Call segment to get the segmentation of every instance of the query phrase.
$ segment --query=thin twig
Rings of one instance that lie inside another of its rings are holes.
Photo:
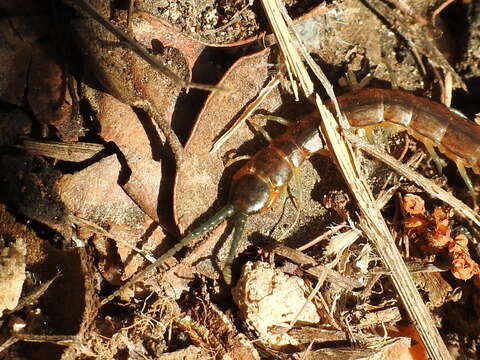
[[[446,0],[446,1],[433,11],[432,16],[432,20],[435,21],[435,19],[440,13],[441,12],[448,6],[455,1],[453,0]]]
[[[68,219],[74,224],[87,228],[95,233],[105,237],[109,238],[122,245],[130,249],[144,257],[145,259],[152,263],[156,260],[154,256],[149,252],[143,249],[137,247],[124,240],[120,239],[107,231],[98,225],[86,219],[81,218],[73,215],[69,215]]]
[[[326,277],[326,272],[325,270],[320,278],[319,276],[317,283],[310,293],[302,306],[297,312],[294,316],[287,328],[283,331],[286,333],[291,329],[294,327],[300,316],[302,312],[303,312],[307,305],[311,303],[313,299],[317,294],[324,282]]]
[[[13,345],[20,340],[12,336],[5,341],[1,344],[0,345],[0,354],[5,350],[7,349]]]
[[[56,279],[61,276],[60,272],[56,273],[53,278],[42,284],[35,289],[29,294],[23,297],[22,298],[21,300],[14,309],[7,312],[8,313],[12,313],[16,312],[20,310],[26,306],[32,304],[46,292],[47,290]]]
[[[230,128],[216,140],[211,149],[210,153],[216,152],[235,132],[251,115],[262,103],[270,92],[276,88],[280,81],[280,75],[278,74],[269,81],[269,82],[260,92],[257,96],[255,100],[248,104],[242,113]]]
[[[71,6],[77,7],[83,10],[92,18],[114,35],[127,47],[133,51],[155,69],[182,87],[187,89],[192,88],[210,91],[218,90],[225,91],[225,89],[211,85],[194,83],[185,81],[163,64],[156,58],[149,53],[142,45],[114,26],[109,22],[86,0],[80,0],[76,1],[72,0],[63,0]]]
[[[77,336],[73,335],[54,335],[32,334],[27,334],[19,333],[14,336],[19,340],[29,342],[47,343],[51,343],[64,346],[69,346],[73,344],[78,343]]]
[[[335,226],[309,242],[297,248],[298,251],[304,251],[324,240],[328,239],[329,238],[345,227],[346,227],[346,223],[342,223],[342,224]]]
[[[342,275],[336,271],[326,266],[317,263],[317,261],[312,257],[302,252],[284,245],[276,241],[269,239],[263,239],[261,240],[257,240],[256,244],[273,252],[278,255],[288,259],[297,264],[306,267],[301,269],[307,273],[318,278],[322,278],[324,273],[326,274],[326,279],[330,282],[335,284],[349,291],[362,286],[360,282],[354,279]]]
[[[391,272],[391,279],[406,309],[417,329],[430,357],[435,360],[450,360],[451,357],[436,327],[429,311],[423,301],[397,248],[394,240],[379,210],[375,205],[373,196],[360,167],[360,163],[348,141],[341,135],[337,122],[327,108],[319,102],[318,106],[323,120],[322,129],[341,172],[351,191],[356,199],[362,215],[360,222],[362,228],[368,239],[374,243],[376,249],[386,266]]]

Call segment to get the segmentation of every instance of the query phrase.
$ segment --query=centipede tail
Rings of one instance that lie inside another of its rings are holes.
[[[197,227],[192,230],[186,237],[182,239],[179,243],[184,243],[184,246],[188,244],[191,240],[202,235],[211,230],[217,226],[226,219],[234,215],[236,211],[232,204],[228,204],[225,206],[207,220]]]

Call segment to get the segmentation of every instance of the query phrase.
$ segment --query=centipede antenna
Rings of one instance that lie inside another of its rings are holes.
[[[227,285],[231,285],[231,266],[241,239],[245,225],[247,217],[244,213],[237,213],[234,219],[235,221],[234,226],[233,239],[230,248],[229,253],[225,262],[224,268],[222,272],[225,281]]]
[[[105,298],[101,301],[101,305],[104,305],[112,300],[126,289],[132,286],[139,281],[143,279],[153,270],[159,267],[168,258],[174,255],[189,244],[195,239],[216,227],[218,225],[226,219],[230,217],[235,213],[234,205],[228,204],[216,213],[205,222],[191,231],[191,232],[161,256],[154,262],[150,264],[144,269],[139,272],[123,285],[109,296]]]

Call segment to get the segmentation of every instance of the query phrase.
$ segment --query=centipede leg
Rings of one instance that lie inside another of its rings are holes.
[[[474,208],[478,208],[477,207],[476,193],[470,178],[468,175],[465,167],[463,161],[459,160],[456,161],[457,168],[469,191],[471,195],[473,200]]]
[[[272,138],[271,137],[265,129],[264,129],[256,122],[259,120],[264,119],[277,122],[285,126],[288,126],[292,124],[289,120],[282,117],[275,116],[271,115],[256,115],[255,117],[249,120],[247,120],[248,124],[253,127],[256,131],[263,135],[264,138],[269,142],[271,142]]]
[[[375,126],[364,126],[366,127],[361,127],[363,128],[365,132],[365,136],[367,140],[370,144],[374,144],[375,142],[374,134]]]
[[[296,193],[295,195],[294,193],[291,184],[289,183],[287,188],[288,190],[288,194],[291,198],[293,203],[297,210],[300,210],[302,206],[303,201],[302,192],[302,186],[300,172],[299,168],[295,168],[293,172],[293,177],[295,181]]]
[[[230,285],[232,276],[231,267],[234,258],[243,233],[247,217],[246,215],[241,213],[237,213],[234,219],[234,226],[233,237],[229,252],[222,272],[224,280],[226,284]]]
[[[294,170],[294,177],[296,185],[297,191],[297,195],[294,195],[290,184],[287,186],[289,196],[292,200],[292,202],[297,210],[295,218],[291,225],[278,237],[278,241],[282,240],[295,226],[299,220],[301,208],[303,203],[302,189],[301,184],[301,179],[299,167]],[[285,207],[286,203],[284,203],[284,211]],[[283,218],[283,211],[282,216]]]
[[[289,126],[291,125],[291,121],[282,117],[271,115],[257,115],[256,114],[255,119],[265,119],[267,120],[276,122],[285,126]]]
[[[432,143],[430,142],[425,142],[425,147],[430,156],[434,162],[436,166],[439,173],[442,174],[443,168],[446,164],[445,164],[444,160],[439,157],[434,148]]]
[[[265,129],[264,129],[258,124],[254,121],[250,120],[247,120],[248,124],[252,127],[253,127],[255,131],[259,132],[268,142],[271,142],[272,138],[271,137]]]
[[[370,73],[365,76],[359,81],[358,80],[354,72],[350,70],[347,70],[346,77],[348,83],[348,87],[353,91],[357,91],[362,89],[368,85],[372,79],[372,77],[371,73]]]

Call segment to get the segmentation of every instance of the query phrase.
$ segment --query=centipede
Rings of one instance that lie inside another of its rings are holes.
[[[210,231],[228,218],[233,218],[233,239],[222,271],[225,282],[230,285],[232,279],[231,268],[248,217],[269,210],[286,188],[291,180],[300,170],[301,165],[313,155],[326,149],[319,128],[321,119],[317,111],[304,116],[288,126],[285,132],[271,141],[269,145],[256,153],[232,177],[228,203],[200,225],[194,228],[174,246],[142,271],[127,282],[122,288],[129,287],[138,281],[148,272],[162,264],[168,257],[173,256],[192,241]],[[351,126],[370,130],[374,127],[383,126],[393,127],[397,131],[403,130],[423,144],[437,164],[439,159],[435,148],[456,164],[458,171],[471,193],[475,194],[473,186],[465,168],[471,168],[475,174],[480,174],[480,126],[454,112],[440,103],[399,90],[377,89],[371,88],[348,93],[337,97],[338,104]],[[335,110],[331,101],[325,104],[331,110]],[[103,300],[104,303],[112,299],[116,293]]]

